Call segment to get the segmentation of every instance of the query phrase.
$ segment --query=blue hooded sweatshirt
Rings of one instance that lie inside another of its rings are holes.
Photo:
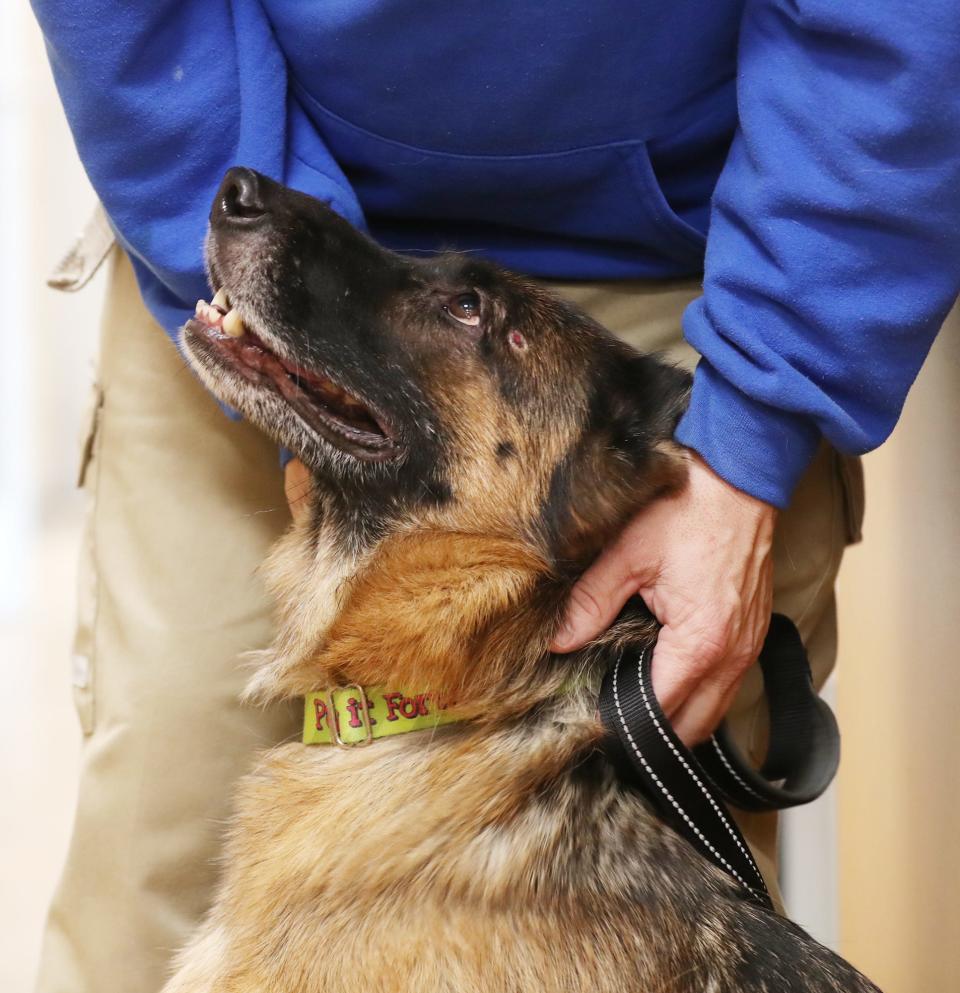
[[[704,293],[684,315],[685,336],[701,354],[690,407],[676,433],[730,483],[782,507],[822,437],[848,454],[867,451],[888,436],[925,354],[960,288],[960,3],[931,0],[919,7],[897,0],[486,0],[481,4],[439,0],[214,0],[34,0],[63,102],[85,167],[135,268],[146,304],[164,327],[174,333],[206,290],[201,253],[209,202],[226,167],[241,163],[330,202],[346,217],[395,249],[465,248],[532,274],[564,278],[610,279],[705,274]]]

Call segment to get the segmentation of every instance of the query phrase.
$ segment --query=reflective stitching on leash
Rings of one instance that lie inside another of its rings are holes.
[[[612,684],[614,701],[621,725],[632,748],[647,773],[685,822],[717,860],[748,890],[758,896],[762,895],[744,879],[714,847],[672,795],[649,765],[630,732],[624,717],[620,703],[618,677],[620,664],[622,657],[622,653],[614,667]],[[748,855],[751,867],[759,874]],[[641,663],[645,656],[645,652],[641,657]],[[662,728],[659,733],[663,734]]]
[[[642,671],[642,664],[646,657],[646,651],[643,651],[638,661],[638,678],[643,701],[648,713],[658,732],[673,754],[693,780],[711,806],[730,836],[746,859],[752,870],[759,880],[763,882],[762,876],[753,859],[752,854],[746,850],[724,814],[700,779],[678,751],[662,727],[651,706],[643,684]]]
[[[725,767],[742,788],[761,802],[766,802],[764,797],[759,794],[746,783],[731,765],[716,740],[715,736],[711,736],[711,744]]]

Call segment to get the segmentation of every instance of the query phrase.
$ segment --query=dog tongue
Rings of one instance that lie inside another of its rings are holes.
[[[249,366],[258,370],[262,370],[266,364],[273,366],[277,366],[280,364],[268,356],[260,347],[253,345],[240,348],[240,353],[245,363]]]

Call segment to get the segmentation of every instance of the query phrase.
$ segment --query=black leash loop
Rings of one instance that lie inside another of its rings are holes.
[[[770,713],[770,743],[763,767],[756,771],[741,755],[723,725],[709,741],[691,751],[677,737],[654,696],[651,675],[652,645],[642,650],[622,649],[611,665],[602,684],[599,705],[601,718],[609,733],[613,759],[629,779],[640,787],[661,814],[703,855],[738,881],[754,901],[772,906],[763,878],[737,825],[727,809],[726,802],[745,810],[775,810],[806,803],[820,795],[833,779],[839,762],[839,731],[830,707],[816,695],[801,638],[791,620],[775,613],[759,660]]]
[[[725,725],[721,725],[710,740],[695,749],[695,755],[711,779],[731,805],[747,811],[779,810],[808,803],[822,795],[835,776],[840,761],[840,736],[835,716],[827,703],[818,695],[814,686],[807,656],[798,631],[790,619],[775,613],[759,659],[769,711],[769,743],[763,766],[758,771],[742,757]]]

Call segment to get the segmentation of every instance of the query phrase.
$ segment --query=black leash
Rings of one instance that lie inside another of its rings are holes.
[[[839,760],[839,734],[834,714],[814,689],[807,656],[797,629],[787,617],[774,613],[760,659],[770,716],[769,748],[763,766],[757,771],[743,758],[723,724],[710,740],[691,751],[677,737],[653,694],[650,663],[653,646],[640,650],[623,649],[610,667],[602,684],[599,705],[601,718],[610,735],[611,757],[629,779],[642,789],[666,821],[671,824],[707,858],[735,878],[758,903],[772,905],[761,874],[726,804],[750,811],[772,811],[806,803],[821,795],[835,776]]]

